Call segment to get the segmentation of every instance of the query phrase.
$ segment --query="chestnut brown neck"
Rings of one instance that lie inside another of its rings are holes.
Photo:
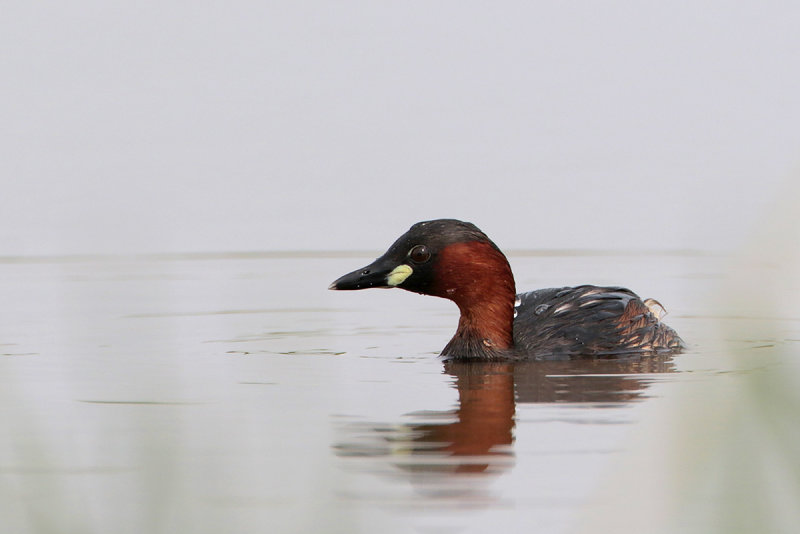
[[[434,283],[432,287],[432,294],[454,301],[459,307],[461,314],[456,334],[443,351],[443,355],[459,359],[491,359],[513,348],[513,331],[515,286],[512,272],[505,256],[491,242],[469,241],[450,245],[441,250],[436,262]]]

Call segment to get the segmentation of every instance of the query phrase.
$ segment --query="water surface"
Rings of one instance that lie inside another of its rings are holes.
[[[656,297],[670,312],[666,319],[691,345],[684,355],[508,364],[445,364],[436,357],[456,327],[457,312],[450,302],[399,291],[328,292],[329,281],[371,259],[363,255],[213,255],[182,257],[6,259],[0,262],[0,376],[4,385],[0,393],[0,514],[9,532],[483,532],[491,528],[525,528],[527,532],[566,532],[572,527],[653,406],[668,401],[680,383],[713,381],[734,369],[718,340],[718,326],[743,320],[713,306],[725,258],[683,254],[519,254],[510,256],[520,290],[584,283],[627,285],[645,297]],[[729,342],[753,353],[777,340],[749,338],[745,333]],[[799,338],[797,317],[773,317],[788,338]]]

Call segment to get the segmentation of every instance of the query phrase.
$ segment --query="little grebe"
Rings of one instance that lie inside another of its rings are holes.
[[[514,278],[506,257],[494,243],[473,224],[451,219],[441,219],[416,223],[390,247],[388,251],[369,265],[341,277],[330,285],[330,289],[341,290],[396,287],[417,293],[445,298],[454,301],[460,309],[458,329],[441,354],[449,359],[464,360],[488,360],[554,358],[582,355],[608,355],[612,354],[677,351],[685,346],[674,330],[662,323],[658,317],[663,310],[657,302],[650,299],[643,301],[633,292],[621,287],[601,287],[589,285],[544,289],[516,295]]]

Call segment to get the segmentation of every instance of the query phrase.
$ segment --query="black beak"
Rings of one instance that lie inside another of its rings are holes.
[[[344,275],[333,282],[328,288],[332,290],[357,290],[371,288],[386,288],[395,287],[389,281],[389,276],[397,266],[395,262],[387,261],[384,257],[376,259],[372,264]]]

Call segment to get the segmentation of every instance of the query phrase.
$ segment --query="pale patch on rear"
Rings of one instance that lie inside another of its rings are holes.
[[[646,306],[655,317],[660,320],[668,314],[666,310],[656,299],[648,298],[643,301]]]

